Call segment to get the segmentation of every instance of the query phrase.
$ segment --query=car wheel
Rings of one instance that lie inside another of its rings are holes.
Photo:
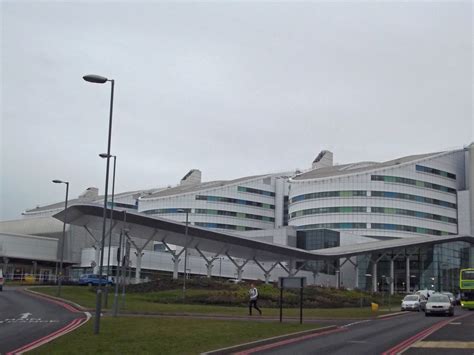
[[[90,287],[93,285],[90,281],[87,285]]]
[[[425,312],[425,317],[428,317],[429,315],[429,314]]]

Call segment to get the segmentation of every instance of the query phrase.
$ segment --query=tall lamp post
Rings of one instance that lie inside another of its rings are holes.
[[[52,182],[58,184],[62,184],[62,183],[66,184],[65,210],[65,214],[64,219],[62,235],[60,250],[60,257],[59,278],[57,274],[57,295],[59,298],[61,294],[61,290],[63,271],[64,250],[65,238],[65,232],[67,217],[68,192],[69,188],[69,182],[55,179],[56,180],[52,180]]]
[[[186,294],[186,283],[187,263],[187,251],[188,223],[189,209],[178,209],[177,211],[180,213],[186,213],[185,232],[185,242],[184,261],[184,268],[183,287],[183,292],[182,290],[183,296],[183,301],[185,300]]]
[[[110,222],[109,231],[108,251],[107,264],[107,274],[106,293],[104,302],[104,306],[107,307],[108,305],[108,280],[110,273],[110,259],[112,235],[113,218],[114,206],[114,200],[115,182],[116,162],[116,158],[115,154],[110,156],[114,158],[113,171],[112,187],[111,206]],[[99,156],[104,159],[108,157],[107,153],[103,153],[99,154]]]
[[[94,326],[94,334],[99,334],[100,326],[100,321],[102,305],[102,274],[104,254],[104,249],[106,229],[107,200],[108,190],[108,185],[111,145],[112,123],[113,108],[114,88],[115,81],[98,75],[86,75],[82,78],[88,82],[100,84],[103,84],[110,80],[111,84],[111,94],[109,116],[108,142],[107,147],[105,187],[104,196],[103,225],[102,230],[101,249],[99,269],[99,283],[97,288],[96,299],[95,321]]]

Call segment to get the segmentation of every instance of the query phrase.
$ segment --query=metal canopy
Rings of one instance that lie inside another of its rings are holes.
[[[413,247],[427,246],[449,242],[464,241],[474,244],[474,237],[468,236],[451,235],[449,236],[423,236],[399,239],[395,239],[389,240],[355,244],[350,245],[318,250],[317,254],[322,256],[331,257],[339,257],[339,258],[371,253],[376,252],[386,252],[410,248]]]
[[[185,236],[185,224],[167,219],[147,216],[136,212],[126,212],[122,210],[114,210],[113,215],[116,230],[127,228],[131,237],[148,240],[150,239],[189,248],[198,248],[202,251],[218,254],[227,254],[233,257],[249,260],[256,259],[260,261],[311,261],[329,259],[336,259],[377,252],[385,252],[420,246],[426,246],[448,242],[465,241],[474,244],[474,238],[470,236],[424,236],[365,243],[309,251],[282,245],[265,242],[237,235],[189,225],[188,230],[188,237]],[[103,220],[103,207],[95,204],[77,204],[68,207],[66,223],[78,226],[82,226],[101,231]],[[64,221],[64,211],[52,216],[60,221]],[[107,218],[110,218],[111,209],[107,209]]]
[[[260,241],[230,233],[220,232],[204,228],[188,225],[188,237],[185,236],[185,224],[167,219],[147,216],[139,213],[113,209],[113,218],[115,225],[114,230],[116,231],[123,227],[129,229],[129,235],[134,238],[151,239],[189,248],[198,248],[202,251],[218,254],[228,254],[233,257],[248,260],[256,259],[260,261],[285,261],[292,260],[297,261],[320,260],[328,257],[320,256],[313,252],[287,246]],[[85,226],[90,229],[101,230],[103,221],[103,207],[92,204],[79,204],[68,207],[66,223],[78,226]],[[64,211],[52,216],[59,220],[64,221]],[[107,208],[107,217],[109,220],[111,210]]]

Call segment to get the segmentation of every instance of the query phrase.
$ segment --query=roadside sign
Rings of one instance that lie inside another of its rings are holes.
[[[306,285],[306,277],[279,277],[280,299],[280,323],[282,322],[283,316],[283,291],[286,287],[286,289],[300,289],[300,324],[302,324],[303,316],[303,290]]]
[[[305,285],[306,287],[306,277],[279,277],[279,288],[293,289],[297,289],[304,288]]]

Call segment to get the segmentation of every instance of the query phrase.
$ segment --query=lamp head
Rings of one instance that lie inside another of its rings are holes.
[[[100,75],[89,74],[89,75],[82,76],[84,80],[93,83],[97,83],[102,84],[108,81],[109,80],[105,77],[99,76]]]

